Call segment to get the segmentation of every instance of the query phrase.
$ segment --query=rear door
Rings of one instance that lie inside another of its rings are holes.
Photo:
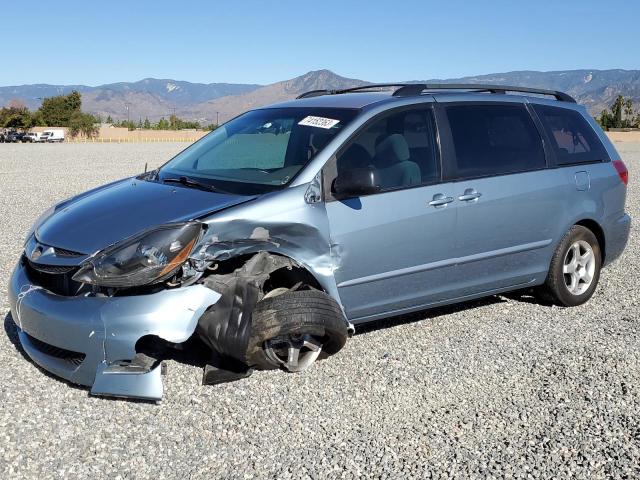
[[[356,321],[364,321],[383,315],[409,310],[453,296],[452,289],[456,288],[453,242],[456,218],[453,185],[442,182],[438,143],[433,111],[428,107],[405,108],[385,113],[366,124],[324,168],[325,196],[333,253],[340,260],[334,273],[342,302],[349,318]],[[331,183],[335,177],[345,170],[370,166],[378,171],[382,180],[383,190],[379,193],[346,200],[336,200],[331,197]]]
[[[566,182],[548,167],[542,136],[526,104],[519,102],[444,103],[440,112],[447,144],[448,160],[444,178],[453,183],[458,215],[455,239],[460,281],[460,292],[464,295],[487,293],[507,287],[523,286],[542,280],[548,269],[554,236],[562,224],[564,216],[558,205],[563,203]]]

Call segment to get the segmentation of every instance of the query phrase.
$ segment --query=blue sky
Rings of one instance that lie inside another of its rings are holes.
[[[38,83],[95,85],[120,81],[135,81],[145,77],[168,78],[198,82],[269,83],[297,76],[310,70],[328,68],[341,75],[373,81],[409,80],[453,77],[524,69],[537,70],[640,68],[640,38],[637,32],[640,10],[638,0],[472,1],[316,1],[165,1],[56,1],[46,5],[37,3],[28,8],[21,2],[8,2],[2,6],[3,49],[0,62],[0,85]]]

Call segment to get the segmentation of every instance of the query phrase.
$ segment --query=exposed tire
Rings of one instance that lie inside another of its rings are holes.
[[[547,278],[544,284],[540,287],[537,292],[542,299],[559,306],[569,307],[583,304],[591,298],[598,284],[602,262],[600,246],[596,237],[588,228],[575,224],[565,235],[560,242],[552,258]]]
[[[274,361],[274,353],[280,353],[285,357],[292,344],[309,340],[311,348],[315,349],[314,345],[322,345],[318,351],[312,351],[306,347],[301,348],[302,354],[308,354],[307,359],[312,358],[311,362],[325,358],[338,352],[344,345],[348,337],[347,322],[337,302],[327,294],[316,290],[304,290],[300,291],[288,291],[278,295],[267,297],[258,302],[252,314],[252,328],[246,355],[246,362],[248,366],[264,370],[281,368],[290,371],[302,371],[309,365],[304,365],[299,369],[293,368],[285,362]]]

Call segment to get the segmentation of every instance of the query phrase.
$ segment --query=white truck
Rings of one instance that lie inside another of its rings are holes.
[[[60,129],[54,129],[50,130],[44,130],[40,138],[40,141],[52,143],[55,142],[63,142],[65,138],[64,130]]]
[[[41,134],[37,132],[27,132],[22,138],[22,142],[25,143],[29,143],[40,142],[41,140]]]

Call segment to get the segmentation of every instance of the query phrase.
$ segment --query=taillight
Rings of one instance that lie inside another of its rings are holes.
[[[617,171],[622,182],[626,185],[628,184],[628,171],[626,166],[622,160],[613,160],[613,165]]]

